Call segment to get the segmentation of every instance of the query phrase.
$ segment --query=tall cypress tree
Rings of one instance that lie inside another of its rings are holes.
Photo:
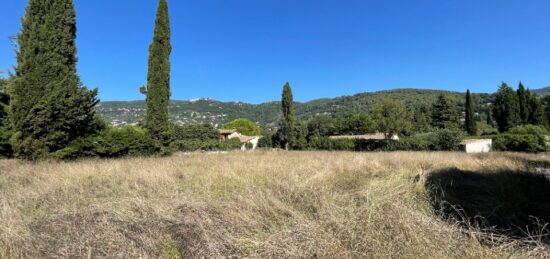
[[[515,91],[505,83],[503,82],[499,88],[496,94],[495,102],[493,108],[493,114],[499,130],[501,132],[505,132],[517,125],[521,122],[519,115],[519,104],[518,97]]]
[[[10,117],[15,134],[13,139],[16,156],[32,159],[40,158],[51,152],[64,148],[68,143],[77,138],[87,135],[93,130],[97,100],[97,90],[90,91],[82,86],[76,71],[77,58],[76,53],[76,16],[72,0],[30,0],[27,7],[18,38],[17,63],[13,85],[10,89],[11,100],[10,109]]]
[[[474,106],[471,95],[470,90],[467,90],[466,97],[466,102],[465,123],[465,128],[469,135],[473,135],[471,136],[477,135],[477,130],[478,132],[477,126],[477,122],[475,118],[475,113]]]
[[[289,83],[287,82],[284,86],[283,90],[282,99],[282,108],[283,116],[281,122],[278,136],[279,135],[281,146],[288,150],[291,146],[294,139],[294,130],[295,126],[294,111],[294,105],[292,91]]]
[[[159,0],[155,23],[154,35],[153,40],[149,48],[148,73],[146,90],[147,98],[147,107],[145,119],[145,124],[155,138],[159,139],[161,135],[167,128],[169,124],[168,113],[168,106],[171,93],[170,90],[170,71],[171,67],[169,58],[172,50],[170,39],[170,24],[168,12],[168,5],[166,0]]]
[[[522,124],[527,124],[529,119],[529,113],[528,100],[526,92],[524,85],[520,81],[519,86],[517,92],[519,107],[519,116]]]

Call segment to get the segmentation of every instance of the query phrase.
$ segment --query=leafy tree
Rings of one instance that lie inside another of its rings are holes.
[[[412,128],[412,114],[408,112],[405,106],[402,102],[384,99],[374,104],[373,111],[374,119],[378,126],[378,130],[383,133],[392,134],[400,133],[405,134],[409,134]]]
[[[49,153],[63,148],[73,140],[91,134],[96,124],[95,107],[98,102],[97,97],[97,90],[89,90],[82,86],[76,71],[77,58],[76,53],[76,19],[73,0],[29,0],[25,15],[22,21],[22,27],[18,37],[17,65],[15,69],[15,76],[10,91],[11,98],[10,107],[10,118],[15,133],[12,137],[12,142],[17,156],[30,159],[42,158]]]
[[[145,125],[150,131],[153,137],[157,139],[161,139],[163,134],[169,127],[168,111],[168,107],[170,96],[170,70],[171,66],[169,57],[172,49],[170,41],[171,34],[170,29],[170,24],[168,12],[168,5],[166,0],[159,0],[155,23],[154,35],[153,40],[149,48],[148,72],[146,89],[141,89],[142,92],[147,94],[147,108],[145,118]]]
[[[288,150],[291,146],[292,142],[294,141],[295,135],[294,131],[295,127],[294,109],[294,105],[292,91],[289,83],[287,82],[284,86],[283,90],[282,99],[282,107],[283,115],[278,133],[276,135],[279,140],[277,141],[284,149]]]
[[[457,118],[455,110],[451,105],[447,98],[444,94],[439,94],[437,101],[433,104],[432,113],[432,126],[436,128],[442,129],[455,128],[456,126]]]
[[[537,94],[527,90],[526,95],[527,104],[527,108],[529,112],[527,120],[527,123],[534,125],[539,125],[546,126],[547,122],[546,118],[545,117],[544,107],[543,107],[541,99]]]
[[[492,111],[491,109],[487,109],[486,112],[486,121],[487,125],[492,126],[490,127],[494,127],[494,122],[492,116]]]
[[[294,124],[293,140],[291,143],[291,149],[296,150],[303,150],[307,148],[308,142],[307,143],[308,129],[307,124],[302,122],[298,122]]]
[[[430,115],[431,113],[428,107],[423,105],[424,106],[417,107],[414,109],[413,120],[413,131],[417,133],[428,132],[431,130],[431,117]]]
[[[307,123],[308,131],[308,139],[311,139],[315,137],[321,137],[335,135],[338,129],[338,121],[333,117],[329,115],[319,115],[313,117],[309,119]]]
[[[255,123],[247,119],[242,118],[231,121],[223,126],[224,129],[236,129],[239,133],[250,136],[257,136],[261,135],[262,131],[260,127]]]
[[[501,132],[505,132],[514,127],[520,123],[519,110],[519,103],[518,98],[516,94],[513,89],[503,82],[495,95],[495,100],[493,108],[493,112],[494,118],[497,124],[498,130]]]
[[[341,117],[338,121],[339,128],[338,126],[337,134],[342,135],[359,135],[368,133],[376,131],[376,127],[373,121],[369,115],[365,113],[355,113],[351,114]]]
[[[475,117],[475,113],[474,106],[471,95],[470,90],[467,90],[466,97],[466,103],[465,124],[465,128],[469,135],[473,135],[471,136],[477,135],[478,130],[477,126],[477,122]]]
[[[528,99],[525,88],[522,83],[520,81],[519,86],[517,91],[519,110],[519,117],[522,124],[524,124],[528,123],[529,117],[529,108]]]

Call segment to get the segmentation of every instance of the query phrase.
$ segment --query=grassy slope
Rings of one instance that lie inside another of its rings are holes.
[[[434,216],[425,187],[425,178],[431,171],[452,168],[479,172],[498,169],[525,170],[525,160],[550,162],[549,156],[494,154],[483,156],[471,156],[459,153],[391,153],[257,152],[253,153],[202,154],[175,157],[34,164],[20,161],[0,161],[0,257],[112,257],[116,256],[154,258],[162,257],[211,258],[231,256],[273,258],[432,258],[481,258],[542,257],[550,252],[549,247],[542,244],[526,247],[505,239],[492,245],[482,245],[481,236],[475,229],[461,230],[459,224],[451,224]]]

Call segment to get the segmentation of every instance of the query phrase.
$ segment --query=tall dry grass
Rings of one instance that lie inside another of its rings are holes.
[[[0,258],[30,257],[85,258],[117,257],[132,258],[218,258],[222,257],[249,258],[510,258],[549,257],[550,249],[543,243],[525,244],[521,241],[499,238],[498,242],[487,243],[484,234],[438,217],[430,204],[424,180],[431,171],[448,168],[482,172],[495,169],[528,170],[529,161],[550,162],[549,156],[500,154],[474,156],[458,153],[341,153],[319,152],[266,152],[251,153],[201,154],[163,158],[142,158],[118,160],[93,160],[70,163],[46,162],[37,164],[11,160],[0,161]]]

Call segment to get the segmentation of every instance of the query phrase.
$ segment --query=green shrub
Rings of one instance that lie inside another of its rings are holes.
[[[355,140],[349,139],[331,139],[327,137],[315,137],[313,138],[312,138],[309,144],[309,148],[312,149],[320,150],[335,151],[354,151],[355,149]]]
[[[198,151],[209,151],[216,150],[220,148],[220,144],[218,140],[216,139],[203,140],[197,139],[186,139],[182,140],[178,140],[171,143],[169,147],[170,150],[177,151],[189,152]]]
[[[504,134],[493,137],[493,149],[497,151],[505,151],[522,152],[535,153],[544,152],[548,151],[548,145],[545,137],[543,137],[531,134]]]
[[[69,146],[50,155],[51,158],[69,160],[87,157],[116,158],[127,156],[148,156],[161,152],[161,147],[159,143],[153,140],[147,131],[141,128],[128,126],[123,128],[110,128],[96,135],[85,138],[78,139],[72,142]]]
[[[429,149],[435,151],[454,151],[459,150],[460,144],[462,142],[463,136],[462,132],[451,130],[438,130],[433,136],[430,141]]]
[[[273,146],[272,136],[268,134],[264,134],[262,138],[260,138],[258,145],[259,148],[272,148]]]
[[[223,142],[219,145],[220,150],[232,150],[239,149],[243,146],[238,138],[234,138]]]

